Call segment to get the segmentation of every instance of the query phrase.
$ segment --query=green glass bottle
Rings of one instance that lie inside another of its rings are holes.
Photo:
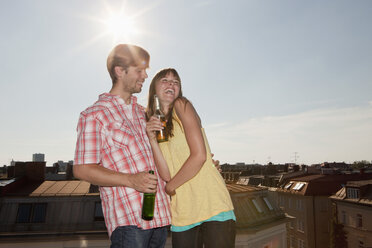
[[[165,116],[161,109],[160,104],[160,103],[159,99],[157,95],[154,95],[155,107],[155,115],[161,122],[164,128],[165,126],[166,128],[166,121]],[[163,129],[160,130],[156,132],[157,136],[157,139],[158,143],[164,142],[169,140],[168,139],[165,134],[165,130]]]
[[[148,221],[153,219],[154,214],[155,198],[156,194],[154,193],[145,193],[143,194],[142,211],[142,219],[146,220]],[[154,171],[152,170],[149,171],[150,174],[154,174]]]

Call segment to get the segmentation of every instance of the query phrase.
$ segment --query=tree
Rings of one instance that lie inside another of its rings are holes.
[[[337,214],[337,209],[336,205],[333,205],[333,216],[331,222],[330,241],[330,248],[348,248],[347,238],[345,230],[343,229],[344,225],[340,223],[338,223]]]
[[[360,169],[369,167],[371,164],[370,162],[365,160],[360,160],[362,161],[356,161],[350,166],[354,169]]]

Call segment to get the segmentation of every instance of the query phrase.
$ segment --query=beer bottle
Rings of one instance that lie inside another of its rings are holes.
[[[165,126],[166,128],[166,123],[165,116],[161,110],[160,105],[159,99],[156,94],[155,96],[154,94],[155,108],[155,116],[159,118],[164,128]],[[169,140],[166,138],[164,129],[157,131],[157,139],[158,143],[164,142]]]
[[[154,214],[155,198],[156,194],[154,193],[145,193],[143,194],[142,213],[142,219],[143,219],[148,221],[153,219]],[[150,174],[154,174],[154,171],[152,170],[149,171]]]

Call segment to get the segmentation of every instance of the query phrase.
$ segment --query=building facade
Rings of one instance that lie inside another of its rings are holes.
[[[332,218],[332,203],[329,197],[341,189],[343,184],[350,180],[359,180],[372,178],[372,174],[350,174],[346,175],[310,175],[293,178],[284,183],[282,187],[277,189],[277,196],[278,204],[286,213],[295,218],[287,225],[288,237],[288,248],[317,248],[330,247],[331,220]]]
[[[110,243],[103,217],[98,187],[83,181],[75,180],[67,180],[72,176],[66,176],[66,179],[50,180],[45,167],[45,162],[16,162],[14,166],[10,168],[10,178],[0,179],[0,247],[15,248],[26,247],[30,248],[49,247],[94,247],[98,248],[109,247]],[[236,248],[254,247],[259,248],[285,248],[287,244],[287,232],[286,225],[288,219],[282,210],[268,198],[268,190],[264,188],[248,185],[227,184],[233,202],[237,219],[237,225]],[[165,247],[172,247],[170,234]]]
[[[289,220],[289,219],[282,210],[278,207],[276,203],[270,200],[268,190],[264,188],[255,186],[234,184],[226,184],[231,196],[237,221],[236,224],[237,229],[236,242],[235,248],[249,248],[253,247],[258,248],[283,248],[287,247],[287,235],[286,224]]]
[[[41,247],[42,243],[53,241],[55,246],[59,244],[58,246],[69,240],[71,245],[75,239],[79,242],[92,243],[92,237],[99,242],[103,242],[107,248],[108,238],[107,233],[103,217],[100,198],[97,190],[88,183],[82,181],[72,180],[70,181],[45,181],[38,183],[28,181],[23,183],[2,195],[0,202],[0,247],[13,247],[18,244],[16,247],[23,247],[26,242],[28,247],[33,245]]]
[[[337,218],[337,223],[342,225],[346,235],[348,247],[352,247],[363,248],[372,247],[372,180],[366,180],[364,181],[350,181],[340,190],[335,194],[330,197],[334,205]]]
[[[45,162],[45,154],[38,153],[34,153],[36,154],[33,154],[32,158],[32,162]]]

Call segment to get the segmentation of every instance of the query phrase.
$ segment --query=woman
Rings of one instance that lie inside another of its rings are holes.
[[[151,83],[149,90],[149,98],[147,112],[148,117],[147,130],[158,171],[163,180],[167,182],[165,190],[171,197],[172,227],[171,225],[173,247],[204,247],[219,247],[223,248],[234,247],[235,237],[235,217],[230,196],[223,179],[212,161],[210,150],[200,119],[192,104],[182,96],[181,83],[180,77],[175,69],[170,68],[162,70],[156,74]],[[155,132],[163,128],[161,122],[154,115],[154,94],[158,96],[162,110],[166,117],[167,123],[164,129],[168,142],[157,143]]]

